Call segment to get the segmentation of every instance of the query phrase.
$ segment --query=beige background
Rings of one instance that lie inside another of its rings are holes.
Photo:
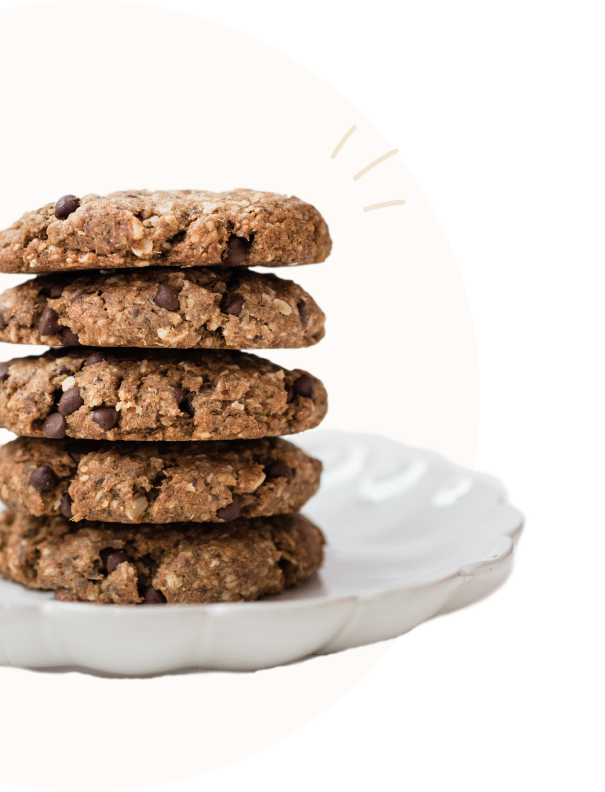
[[[308,368],[326,381],[332,402],[325,427],[377,432],[411,444],[433,448],[464,464],[473,463],[478,427],[478,370],[473,328],[463,284],[449,245],[427,200],[399,156],[393,156],[357,180],[353,176],[392,147],[355,108],[316,76],[275,50],[226,27],[175,12],[120,3],[68,2],[0,11],[3,40],[0,59],[4,105],[10,111],[0,133],[5,154],[0,202],[0,227],[8,225],[24,211],[68,193],[104,192],[116,189],[192,187],[215,189],[244,186],[294,193],[316,204],[328,219],[336,248],[326,265],[286,271],[318,299],[328,316],[328,336],[316,349],[269,353],[275,361]],[[73,674],[50,675],[0,668],[2,782],[47,789],[110,790],[164,783],[217,769],[275,742],[316,716],[353,685],[387,649],[384,644],[252,675],[203,674],[144,680],[108,680]],[[364,213],[363,206],[400,198],[406,204]],[[334,160],[329,155],[352,123],[358,127]],[[16,352],[5,345],[0,354],[8,358]],[[17,279],[4,276],[5,287]],[[38,762],[28,761],[34,748]],[[161,751],[154,735],[161,732]]]

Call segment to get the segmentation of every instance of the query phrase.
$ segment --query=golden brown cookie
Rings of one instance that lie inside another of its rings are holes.
[[[41,356],[16,359],[0,365],[0,425],[22,436],[36,437],[123,440],[217,440],[248,439],[292,434],[317,426],[327,413],[327,394],[321,382],[303,370],[289,371],[254,355],[234,351],[103,349],[77,347],[51,350]]]
[[[289,442],[278,438],[244,441],[225,441],[201,443],[138,443],[54,440],[19,438],[0,448],[0,496],[7,507],[37,516],[62,514],[73,521],[92,520],[126,523],[229,522],[239,517],[266,516],[298,511],[318,489],[322,465]]]
[[[174,525],[160,532],[153,526],[133,526],[87,522],[75,525],[62,517],[36,517],[6,512],[0,515],[0,576],[35,589],[54,589],[58,599],[64,600],[119,604],[202,603],[253,600],[302,583],[321,567],[325,538],[317,527],[299,513],[252,519],[241,518],[225,526],[202,524]]]
[[[111,347],[235,349],[292,348],[312,346],[324,336],[325,316],[313,299],[299,286],[291,281],[249,270],[225,267],[190,270],[167,270],[157,269],[49,275],[30,280],[0,294],[0,341],[19,344],[84,345]]]
[[[122,191],[105,196],[89,195],[82,197],[67,195],[37,210],[26,213],[8,229],[0,232],[0,272],[34,272],[157,266],[186,267],[224,264],[229,266],[250,265],[278,266],[321,262],[330,254],[331,241],[326,222],[313,206],[294,197],[245,189],[219,193],[193,190],[156,191],[140,190]]]

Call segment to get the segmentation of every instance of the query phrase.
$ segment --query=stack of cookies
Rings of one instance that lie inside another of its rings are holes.
[[[18,344],[46,344],[53,347],[40,356],[18,357],[0,366],[0,425],[20,436],[0,449],[0,497],[9,510],[0,515],[0,576],[30,587],[54,590],[58,599],[122,604],[252,600],[304,582],[322,565],[324,539],[320,530],[298,512],[319,486],[321,463],[280,437],[316,427],[328,411],[324,384],[304,370],[289,371],[244,350],[314,346],[324,335],[324,315],[313,299],[294,282],[250,270],[249,265],[280,266],[321,262],[330,254],[331,242],[325,221],[314,207],[293,197],[247,190],[219,193],[185,190],[168,192],[126,191],[105,196],[68,196],[26,215],[0,235],[0,272],[43,274],[0,294],[0,341]]]

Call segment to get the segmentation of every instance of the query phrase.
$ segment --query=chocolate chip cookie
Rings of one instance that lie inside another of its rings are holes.
[[[174,525],[162,532],[151,526],[136,526],[86,522],[75,525],[62,517],[34,517],[22,514],[4,513],[0,515],[0,576],[35,589],[53,589],[60,600],[123,604],[202,603],[252,600],[303,583],[322,565],[324,539],[320,530],[302,515],[293,514],[251,519],[241,518],[225,526],[202,524]]]
[[[298,285],[270,274],[226,267],[214,269],[125,271],[64,274],[35,278],[0,294],[0,341],[21,344],[71,345],[78,344],[107,347],[236,349],[291,348],[314,346],[324,335],[325,316],[314,300]]]
[[[56,202],[25,214],[7,230],[0,232],[0,272],[27,272],[159,266],[184,267],[215,265],[239,266],[244,265],[278,266],[321,262],[329,255],[332,245],[327,225],[319,212],[313,206],[295,197],[244,189],[218,193],[193,190],[158,191],[138,190],[122,191],[105,196],[89,195],[81,197],[66,194]]]
[[[10,508],[37,516],[60,514],[77,522],[82,519],[126,523],[229,522],[239,517],[266,516],[298,511],[318,489],[322,465],[289,442],[276,438],[258,440],[179,443],[138,443],[54,440],[19,438],[0,448],[0,498]]]
[[[289,371],[254,355],[235,351],[103,349],[77,347],[52,349],[43,355],[16,359],[0,365],[0,425],[22,436],[140,441],[159,440],[217,440],[246,439],[293,434],[317,426],[327,413],[327,394],[322,382],[303,370]]]

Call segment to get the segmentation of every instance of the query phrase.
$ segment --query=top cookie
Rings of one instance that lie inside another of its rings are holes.
[[[27,212],[8,229],[0,232],[0,272],[31,272],[159,266],[186,267],[224,264],[229,266],[250,265],[280,266],[323,262],[329,254],[332,244],[326,222],[313,206],[295,197],[246,189],[219,193],[194,190],[155,191],[141,190],[120,191],[107,196],[89,195],[80,198],[68,195],[35,211]]]

